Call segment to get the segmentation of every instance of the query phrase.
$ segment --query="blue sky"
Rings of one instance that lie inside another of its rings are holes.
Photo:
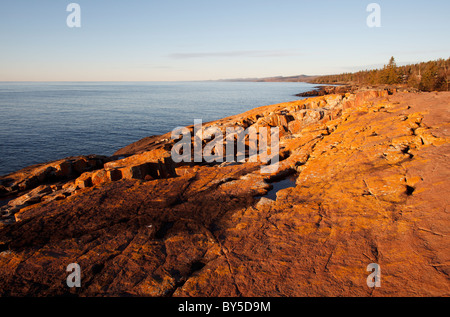
[[[450,0],[411,1],[399,0],[374,1],[354,0],[220,0],[129,0],[125,1],[87,0],[0,0],[0,81],[173,81],[252,77],[287,76],[301,74],[316,75],[338,73],[382,66],[393,55],[399,64],[450,57],[449,24]],[[372,1],[381,5],[381,28],[369,28],[366,23],[367,15],[366,8]],[[68,28],[66,7],[73,1],[81,6],[81,28]]]

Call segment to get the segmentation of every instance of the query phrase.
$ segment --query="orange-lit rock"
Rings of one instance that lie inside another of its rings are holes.
[[[176,165],[168,159],[172,142],[166,135],[147,138],[118,151],[115,155],[128,155],[124,158],[111,158],[104,166],[50,187],[40,187],[38,175],[51,173],[44,164],[37,172],[21,171],[22,175],[1,183],[5,193],[12,189],[11,184],[35,176],[36,190],[28,197],[36,197],[25,207],[27,191],[15,198],[17,223],[0,226],[0,296],[46,296],[65,295],[98,296],[446,296],[450,293],[449,274],[450,249],[448,240],[450,221],[448,214],[450,177],[448,158],[450,151],[450,93],[389,93],[385,91],[363,91],[355,94],[328,95],[258,108],[239,115],[204,124],[204,126],[218,125],[222,130],[238,123],[245,127],[275,125],[288,128],[280,139],[281,160],[277,171],[271,174],[260,174],[261,163],[182,164]],[[76,262],[82,267],[82,288],[70,289],[65,286],[67,264]],[[382,288],[368,289],[366,267],[370,262],[381,265]],[[287,176],[297,178],[294,185],[277,191],[275,201],[263,196]],[[75,191],[74,185],[85,188]]]
[[[88,172],[84,173],[80,176],[80,177],[76,179],[75,184],[78,188],[82,189],[85,188],[90,187],[93,185],[92,178],[92,174],[94,173]]]

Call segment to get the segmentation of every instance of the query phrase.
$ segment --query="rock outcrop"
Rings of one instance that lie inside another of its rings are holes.
[[[169,134],[147,138],[118,151],[114,157],[80,157],[35,166],[1,178],[0,196],[3,200],[3,222],[0,226],[0,294],[4,296],[43,296],[66,295],[93,296],[446,296],[450,295],[449,204],[450,169],[448,159],[450,152],[450,93],[400,93],[384,90],[366,90],[353,93],[334,94],[258,108],[245,113],[205,124],[225,131],[227,127],[280,127],[280,162],[278,170],[271,174],[260,174],[261,162],[209,164],[205,163],[174,163],[169,156],[174,142]],[[82,271],[82,288],[68,288],[66,266],[78,262]],[[374,289],[367,287],[367,266],[372,263],[380,264],[382,287]],[[296,178],[295,186],[279,190],[274,201],[264,197],[276,182],[289,176]]]

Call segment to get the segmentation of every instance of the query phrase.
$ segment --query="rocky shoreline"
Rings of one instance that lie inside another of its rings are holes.
[[[257,108],[242,114],[203,124],[225,131],[227,127],[280,127],[280,163],[278,171],[268,175],[260,174],[261,163],[218,164],[173,162],[169,153],[175,142],[170,133],[146,138],[119,150],[111,157],[93,155],[74,157],[28,167],[0,178],[0,296],[394,296],[445,296],[450,294],[448,229],[450,222],[447,209],[450,200],[443,194],[448,191],[450,171],[447,158],[450,153],[449,116],[450,93],[418,93],[390,87],[376,88],[339,86],[321,88],[317,97]],[[377,290],[366,287],[367,267],[371,263],[379,263],[383,273],[383,287]],[[82,266],[82,288],[67,288],[65,269],[71,262]],[[296,178],[295,186],[279,190],[274,201],[264,197],[276,182],[290,176]]]
[[[354,94],[363,90],[370,90],[374,87],[369,86],[350,84],[341,84],[339,85],[320,85],[316,87],[312,90],[302,93],[297,94],[294,96],[301,97],[315,97],[328,95],[333,94],[343,94],[350,93]],[[381,86],[377,86],[377,89],[381,89],[387,91],[389,95],[398,92],[419,92],[418,90],[404,85],[385,85]]]

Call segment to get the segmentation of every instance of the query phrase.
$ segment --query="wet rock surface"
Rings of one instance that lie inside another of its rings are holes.
[[[5,296],[43,296],[66,295],[93,296],[450,296],[449,266],[450,258],[448,205],[450,138],[450,93],[394,93],[384,90],[368,90],[358,92],[329,95],[254,109],[243,114],[204,124],[219,127],[222,131],[231,126],[280,127],[280,166],[274,174],[261,174],[261,163],[177,164],[170,160],[170,149],[174,143],[169,134],[147,138],[118,151],[115,157],[82,157],[39,165],[0,178],[0,195],[4,202],[0,227],[0,295]],[[66,266],[78,262],[82,271],[82,287],[70,289],[66,284]],[[372,262],[381,266],[382,288],[368,289],[366,268]],[[265,198],[273,183],[295,175],[295,185],[277,191],[275,200]]]

